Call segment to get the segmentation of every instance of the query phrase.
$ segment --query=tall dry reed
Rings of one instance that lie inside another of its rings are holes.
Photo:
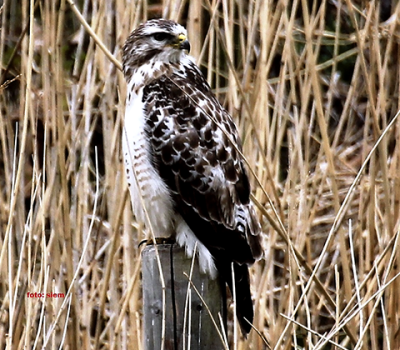
[[[139,243],[142,229],[134,222],[127,192],[120,150],[126,86],[120,69],[121,47],[130,31],[145,19],[161,16],[179,21],[188,28],[192,51],[218,97],[237,122],[243,141],[256,201],[265,233],[265,259],[252,267],[252,287],[256,313],[254,325],[270,346],[254,331],[247,340],[231,340],[231,349],[400,349],[399,215],[400,205],[398,123],[400,63],[399,36],[399,6],[396,1],[337,0],[308,1],[218,0],[186,1],[70,0],[4,0],[1,5],[0,54],[1,70],[0,97],[0,349],[141,349],[142,332]]]

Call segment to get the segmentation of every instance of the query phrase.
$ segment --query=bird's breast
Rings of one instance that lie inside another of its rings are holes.
[[[144,106],[142,100],[142,89],[138,94],[128,93],[126,108],[122,142],[126,175],[130,193],[132,206],[135,216],[139,222],[146,223],[148,228],[151,227],[156,237],[168,237],[173,234],[173,221],[174,213],[172,200],[169,189],[160,176],[151,161],[151,156],[150,143],[145,131],[145,121]]]

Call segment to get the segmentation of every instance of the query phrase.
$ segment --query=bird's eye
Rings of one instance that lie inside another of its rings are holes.
[[[172,36],[170,34],[163,32],[159,32],[161,33],[155,33],[153,36],[156,41],[163,41],[171,38]]]

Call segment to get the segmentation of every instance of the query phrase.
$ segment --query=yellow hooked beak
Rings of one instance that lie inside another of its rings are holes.
[[[186,51],[190,52],[190,44],[185,35],[184,34],[180,34],[178,37],[178,45],[177,45],[179,49],[184,50],[188,50]]]

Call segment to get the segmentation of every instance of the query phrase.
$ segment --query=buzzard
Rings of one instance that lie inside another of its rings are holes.
[[[123,153],[133,209],[138,221],[145,223],[153,230],[155,237],[172,237],[180,246],[184,246],[187,255],[192,257],[196,244],[200,270],[214,279],[218,271],[232,291],[232,262],[234,270],[236,294],[236,311],[241,330],[245,335],[250,332],[253,314],[248,267],[262,256],[259,222],[249,198],[251,190],[246,170],[238,152],[242,148],[237,129],[231,117],[217,100],[205,78],[191,57],[187,55],[190,46],[185,28],[170,20],[156,19],[147,21],[131,33],[123,48],[123,68],[128,87],[123,136]],[[150,223],[146,221],[145,209]]]

